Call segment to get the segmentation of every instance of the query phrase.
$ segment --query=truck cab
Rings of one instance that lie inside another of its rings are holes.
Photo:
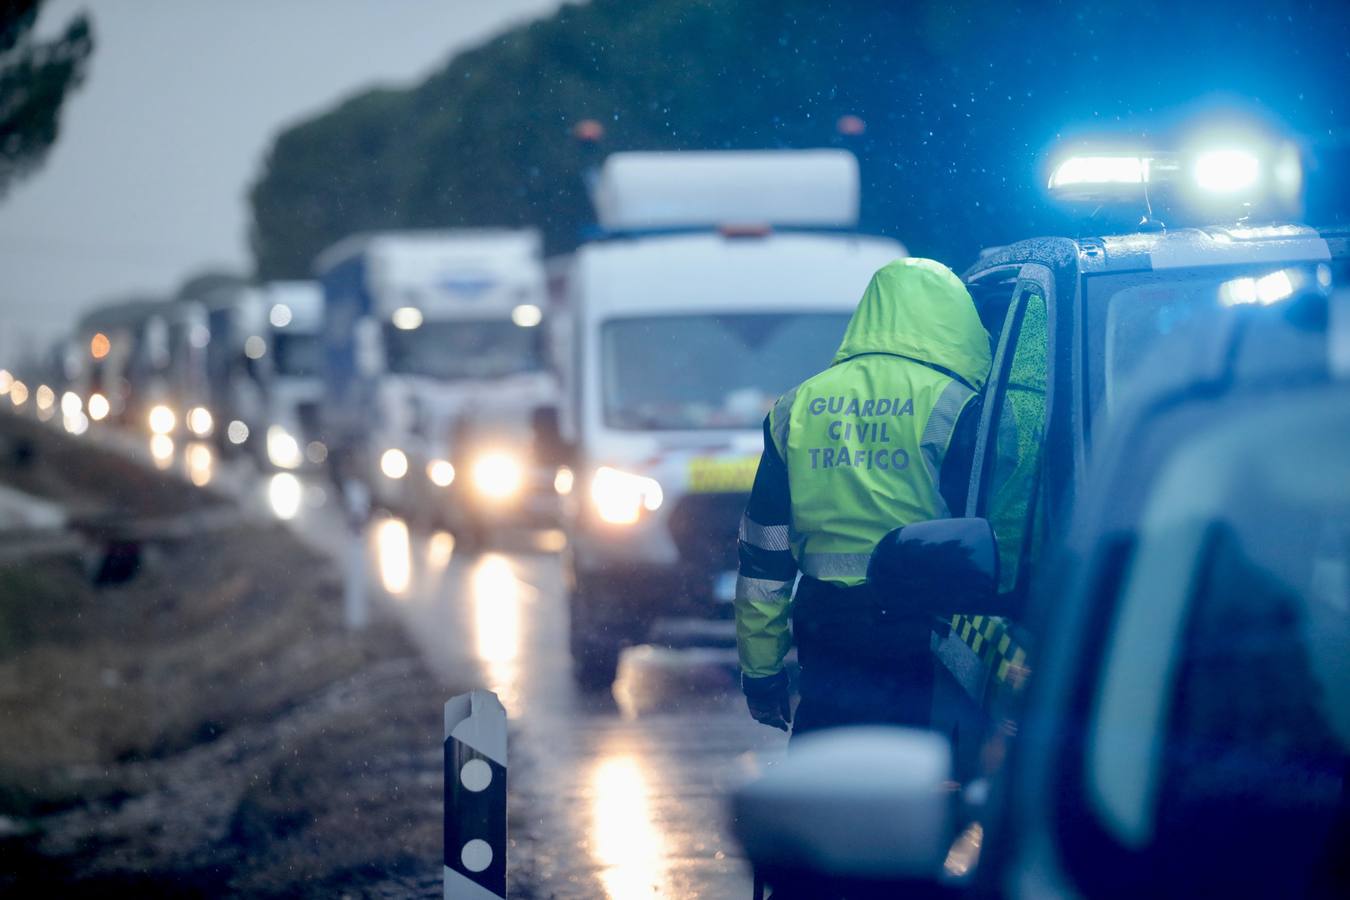
[[[463,532],[480,533],[484,525],[526,517],[540,496],[552,503],[552,468],[545,472],[535,463],[527,443],[535,409],[556,405],[556,380],[544,367],[541,328],[547,306],[539,235],[532,230],[475,230],[377,233],[352,237],[323,252],[316,264],[324,298],[324,398],[321,419],[330,460],[367,483],[376,504],[430,523],[445,524]]]
[[[65,366],[70,377],[69,389],[81,397],[86,408],[92,403],[98,414],[93,419],[145,432],[149,410],[156,405],[171,403],[171,356],[169,319],[175,308],[173,301],[150,297],[132,297],[99,306],[81,318],[75,329],[73,348]]]
[[[308,281],[268,282],[256,289],[258,330],[265,338],[266,349],[258,367],[261,392],[257,429],[262,434],[268,460],[274,468],[287,469],[322,465],[328,452],[321,440],[320,407],[323,397],[323,297],[318,283]]]
[[[658,618],[730,619],[736,564],[736,531],[763,447],[762,422],[779,394],[829,364],[854,306],[874,271],[906,253],[898,242],[849,232],[857,218],[857,164],[847,152],[785,151],[758,153],[615,154],[606,160],[593,191],[604,237],[585,244],[573,255],[567,283],[567,355],[560,424],[572,465],[561,474],[574,673],[585,686],[608,686],[624,645],[645,640]]]
[[[200,300],[207,311],[210,338],[206,351],[209,397],[208,409],[214,425],[212,437],[217,448],[222,454],[233,454],[241,449],[261,451],[262,445],[262,369],[266,362],[265,315],[257,288],[251,285],[230,283],[204,293]],[[251,434],[255,435],[254,443],[247,443]]]

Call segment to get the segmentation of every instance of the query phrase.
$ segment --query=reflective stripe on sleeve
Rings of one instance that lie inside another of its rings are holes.
[[[774,551],[783,551],[790,549],[788,525],[763,525],[753,520],[747,515],[743,515],[740,523],[739,538],[742,542],[760,549]]]
[[[737,580],[736,591],[738,600],[758,603],[780,601],[786,601],[790,598],[793,581],[789,580],[780,580],[756,578],[742,575]]]
[[[791,646],[790,615],[791,602],[795,578],[790,580],[765,579],[742,575],[737,579],[735,600],[736,628],[738,657],[743,674],[753,677],[767,677],[781,671],[783,660]]]
[[[950,442],[961,411],[974,392],[953,378],[940,394],[928,419],[920,442],[922,457],[933,487],[938,506],[937,518],[947,517],[950,513],[938,487],[940,483],[940,470],[942,461]]]
[[[865,578],[871,553],[806,553],[800,563],[800,569],[805,574],[818,579],[841,578]]]

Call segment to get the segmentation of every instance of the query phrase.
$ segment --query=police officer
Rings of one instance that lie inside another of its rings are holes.
[[[831,366],[780,397],[765,421],[765,447],[739,534],[740,567],[735,602],[737,637],[743,687],[752,715],[761,723],[796,732],[857,723],[927,724],[930,714],[933,672],[929,641],[932,620],[919,609],[886,608],[864,580],[870,554],[883,535],[899,526],[963,512],[980,397],[990,366],[990,343],[966,287],[948,267],[928,259],[902,259],[875,273],[853,315]],[[801,701],[793,724],[783,660],[795,636],[801,673]]]

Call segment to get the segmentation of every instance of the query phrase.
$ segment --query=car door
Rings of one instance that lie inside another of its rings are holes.
[[[1057,851],[1084,896],[1345,896],[1350,879],[1343,855],[1350,832],[1350,781],[1350,509],[1350,394],[1343,385],[1311,390],[1278,389],[1195,404],[1148,428],[1184,437],[1153,472],[1118,460],[1109,490],[1146,478],[1147,492],[1124,553],[1104,554],[1070,603],[1091,610],[1080,632],[1065,632],[1047,652],[1057,659],[1047,664],[1070,685],[1067,708],[1052,708],[1041,695],[1027,737],[1044,752],[1024,758],[1018,774],[1054,815]],[[1149,434],[1135,431],[1131,444],[1149,445]],[[1280,453],[1270,453],[1270,434],[1281,435]]]
[[[1022,267],[999,340],[984,403],[965,515],[989,519],[997,539],[1000,562],[999,609],[1017,608],[1030,580],[1044,540],[1044,505],[1040,502],[1049,375],[1050,337],[1050,307],[1054,281],[1046,267],[1030,264]],[[1026,653],[1008,619],[972,611],[952,616],[951,634],[964,648],[949,640],[947,666],[964,674],[963,686],[972,699],[997,714],[990,704],[1004,688],[1019,688],[1026,671]]]
[[[999,608],[1005,608],[1025,587],[1043,539],[1044,506],[1038,502],[1048,379],[1050,301],[1053,283],[1049,269],[1030,263],[1016,270],[997,340],[989,384],[983,400],[983,410],[964,515],[990,518],[998,540],[1001,572]],[[953,615],[944,631],[934,637],[934,654],[949,677],[938,678],[934,701],[933,726],[951,737],[962,777],[973,777],[983,770],[982,756],[991,723],[1010,723],[1014,700],[1027,672],[1026,652],[1009,620],[979,609]]]

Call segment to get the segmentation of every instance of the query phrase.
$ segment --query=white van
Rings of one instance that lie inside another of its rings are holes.
[[[830,363],[850,316],[873,272],[906,252],[896,241],[851,233],[857,221],[859,185],[856,160],[845,151],[626,153],[608,157],[593,190],[604,238],[582,246],[574,255],[568,281],[567,365],[558,429],[573,463],[557,480],[564,495],[574,671],[581,683],[598,687],[611,681],[623,645],[644,639],[659,617],[690,616],[731,619],[737,532],[763,443],[762,421],[778,395]]]

